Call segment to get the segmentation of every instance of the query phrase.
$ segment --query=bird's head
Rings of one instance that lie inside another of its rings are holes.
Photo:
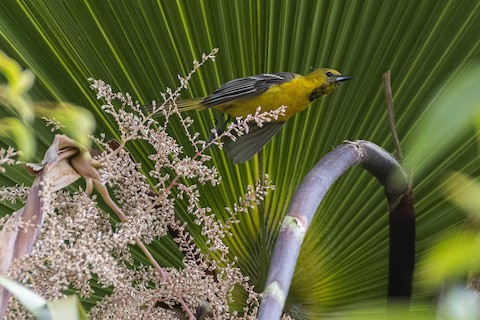
[[[310,101],[317,99],[318,97],[326,95],[330,93],[343,82],[354,78],[350,76],[346,76],[342,75],[339,71],[332,69],[325,68],[321,68],[316,70],[305,76],[306,79],[315,83],[316,85],[315,89],[312,92],[309,97]]]

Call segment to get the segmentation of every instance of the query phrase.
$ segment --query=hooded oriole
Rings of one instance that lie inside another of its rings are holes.
[[[314,100],[331,92],[342,82],[354,78],[349,76],[344,76],[334,69],[320,68],[304,76],[295,73],[283,72],[264,74],[231,80],[222,85],[210,95],[204,98],[197,98],[177,101],[177,105],[180,111],[193,110],[201,110],[213,108],[231,116],[237,117],[255,113],[256,109],[260,106],[262,111],[268,111],[275,110],[282,106],[287,106],[285,114],[273,122],[265,123],[261,128],[253,124],[250,128],[249,133],[240,137],[235,141],[225,140],[225,150],[234,163],[240,163],[248,160],[262,148],[281,128],[285,121],[294,115],[306,109]]]

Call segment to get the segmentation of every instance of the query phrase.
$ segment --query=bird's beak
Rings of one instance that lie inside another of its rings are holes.
[[[355,78],[351,76],[347,76],[339,75],[341,76],[337,76],[335,79],[335,82],[341,82],[346,81],[352,79],[353,79]]]

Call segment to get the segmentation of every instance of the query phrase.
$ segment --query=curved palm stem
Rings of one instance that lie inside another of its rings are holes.
[[[390,232],[389,281],[388,294],[389,298],[407,298],[411,297],[415,250],[415,218],[411,194],[411,186],[399,162],[382,148],[369,141],[360,140],[352,142],[347,142],[336,148],[321,159],[303,180],[292,199],[278,236],[273,253],[269,272],[259,312],[259,319],[277,319],[281,317],[303,239],[317,209],[332,184],[350,167],[357,165],[365,169],[378,179],[384,187],[390,210]]]

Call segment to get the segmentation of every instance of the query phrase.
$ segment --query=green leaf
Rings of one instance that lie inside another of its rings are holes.
[[[43,102],[34,104],[34,112],[37,117],[42,117],[51,120],[58,121],[62,130],[70,137],[82,145],[89,146],[91,142],[88,135],[92,134],[95,128],[95,120],[92,115],[87,109],[66,103],[51,103]]]
[[[463,174],[459,172],[456,172],[449,175],[448,176],[442,188],[444,193],[448,199],[464,210],[468,213],[480,219],[480,183],[472,178]]]
[[[459,71],[451,76],[447,82],[439,86],[439,91],[428,105],[425,113],[421,119],[416,123],[415,128],[408,140],[408,156],[407,161],[408,165],[411,169],[420,171],[430,167],[430,163],[435,160],[445,156],[446,151],[456,147],[462,138],[469,132],[471,132],[475,123],[474,121],[480,114],[480,90],[478,90],[478,83],[480,83],[480,65],[475,65],[467,70]]]
[[[480,266],[480,258],[478,254],[480,247],[477,234],[472,232],[465,231],[443,236],[437,243],[425,256],[419,267],[420,284],[426,287],[440,287],[445,280],[457,277],[466,276],[470,271],[475,270]]]
[[[42,320],[61,320],[65,319],[74,320],[84,320],[89,319],[78,298],[76,295],[71,295],[64,298],[51,301],[46,300],[32,291],[26,288],[17,282],[4,277],[0,275],[0,284],[13,294],[20,302],[24,307],[34,314],[37,319]]]
[[[0,51],[0,71],[6,76],[11,92],[12,96],[22,95],[29,91],[33,84],[34,80],[34,75],[31,71],[27,70],[23,71],[20,65],[14,60],[10,58],[2,51]]]
[[[0,49],[0,72],[4,74],[7,80],[7,85],[0,86],[0,102],[4,102],[8,106],[16,109],[25,120],[32,120],[32,114],[30,106],[27,99],[25,97],[27,93],[32,87],[35,78],[33,73],[29,70],[22,71],[21,66],[14,60],[10,58]]]
[[[52,301],[48,302],[48,307],[50,311],[52,320],[60,320],[64,319],[75,320],[84,320],[89,319],[78,298],[76,295],[70,295],[65,298]]]
[[[36,142],[34,134],[28,126],[22,121],[16,118],[12,117],[6,117],[4,118],[0,118],[0,136],[11,138],[11,141],[15,142],[16,146],[21,152],[21,159],[28,160],[32,158],[34,154],[36,147]]]
[[[34,314],[38,319],[43,320],[47,320],[51,319],[51,316],[47,306],[47,301],[32,291],[26,288],[17,282],[4,277],[0,275],[0,284],[4,287],[14,295],[24,307]]]

